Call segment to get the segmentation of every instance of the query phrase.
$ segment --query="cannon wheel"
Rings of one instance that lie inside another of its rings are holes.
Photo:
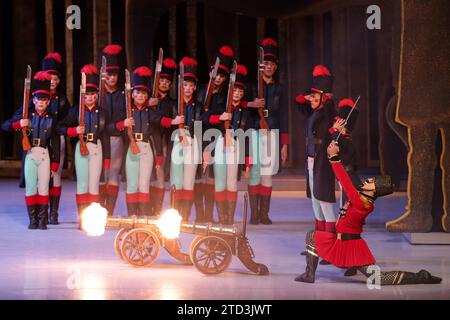
[[[190,245],[189,252],[191,259],[193,256],[193,250],[195,246],[199,241],[205,237],[206,236],[201,235],[197,235],[191,243]],[[191,260],[192,262],[192,259]]]
[[[139,267],[143,267],[150,266],[158,256],[160,249],[160,243],[159,239],[154,232],[148,229],[144,228],[138,228],[130,231],[125,235],[122,241],[121,249],[121,253],[124,260],[134,266]]]
[[[196,268],[201,272],[208,275],[218,274],[226,270],[231,262],[232,256],[232,251],[228,243],[222,238],[215,236],[207,236],[197,241],[197,243],[193,247],[191,253],[191,259]]]
[[[123,228],[121,228],[117,234],[114,240],[114,247],[117,255],[122,259],[124,259],[122,255],[121,249],[122,241],[125,235],[125,233],[129,231],[129,229]]]

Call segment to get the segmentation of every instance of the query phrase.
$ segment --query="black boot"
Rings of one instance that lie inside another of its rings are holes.
[[[202,185],[200,185],[196,184],[194,188],[194,202],[196,214],[196,222],[212,222],[212,216],[211,216],[209,221],[205,216],[204,201],[203,202],[204,196]]]
[[[442,279],[438,277],[433,276],[427,271],[422,269],[417,273],[399,271],[398,274],[397,280],[391,276],[392,277],[386,276],[394,273],[392,272],[385,272],[387,273],[381,272],[381,285],[397,285],[420,284],[437,284],[441,283]]]
[[[38,229],[42,230],[46,230],[47,228],[48,210],[48,204],[44,204],[46,205],[38,205],[38,218],[39,220],[38,225]]]
[[[183,200],[183,216],[185,217],[185,221],[189,221],[189,220],[191,213],[194,200]]]
[[[30,205],[26,207],[28,212],[30,222],[29,223],[28,229],[34,230],[38,228],[38,206],[36,205]]]
[[[227,212],[227,220],[226,224],[230,225],[234,225],[234,219],[236,207],[236,201],[228,201]]]
[[[216,201],[216,206],[218,214],[219,224],[226,224],[227,222],[227,201]]]
[[[50,196],[50,219],[49,224],[53,225],[57,225],[59,224],[58,217],[58,211],[60,199],[60,196]]]
[[[271,197],[270,195],[268,196],[261,196],[260,201],[260,222],[265,225],[270,225],[273,223],[272,222],[269,217],[269,213]]]
[[[205,196],[204,194],[205,200],[204,199],[205,205],[205,220],[213,222],[213,215],[215,199],[214,198],[214,193],[209,192],[205,192]]]
[[[260,195],[250,195],[249,198],[250,202],[251,214],[250,222],[248,222],[252,225],[256,225],[259,224],[260,217],[259,213],[259,209]]]
[[[349,268],[345,271],[344,276],[349,277],[351,276],[355,276],[357,273],[357,268],[353,267]]]
[[[107,185],[103,184],[102,183],[99,187],[99,198],[100,203],[99,203],[102,207],[106,208],[108,199],[107,189]]]
[[[106,200],[106,204],[105,208],[108,212],[108,215],[111,216],[113,215],[117,199],[117,195],[114,195],[108,194]]]
[[[153,215],[159,215],[161,214],[162,206],[164,198],[164,192],[156,192],[153,197],[152,195],[153,201]]]
[[[296,281],[300,282],[313,283],[315,282],[315,274],[318,264],[318,257],[309,253],[307,253],[306,258],[307,264],[306,269],[304,273],[296,277],[295,280]]]
[[[155,199],[153,195],[151,195],[149,202],[148,200],[147,213],[145,214],[143,215],[154,216],[155,214]]]
[[[134,202],[127,202],[127,210],[128,216],[138,215],[138,203]]]

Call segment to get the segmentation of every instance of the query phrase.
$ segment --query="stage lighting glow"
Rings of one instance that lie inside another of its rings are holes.
[[[98,203],[93,203],[81,213],[81,226],[84,231],[90,236],[100,236],[104,234],[107,221],[107,210]]]
[[[179,237],[182,218],[177,210],[173,209],[169,209],[163,213],[157,222],[157,224],[163,236],[168,239],[175,239]]]

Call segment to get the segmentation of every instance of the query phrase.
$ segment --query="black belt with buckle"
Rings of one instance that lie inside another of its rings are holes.
[[[88,142],[92,143],[97,144],[97,139],[96,141],[94,133],[87,133],[84,137],[86,142]]]
[[[337,235],[337,239],[344,241],[353,240],[361,239],[361,235],[359,234],[344,234],[338,233]]]
[[[264,109],[263,112],[263,116],[266,118],[270,117],[269,116],[269,110],[268,109]]]
[[[33,138],[32,143],[32,147],[41,147],[46,148],[46,145],[41,144],[41,139],[39,138]]]
[[[135,140],[139,142],[143,141],[143,133],[134,133]]]

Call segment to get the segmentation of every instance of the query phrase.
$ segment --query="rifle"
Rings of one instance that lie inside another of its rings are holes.
[[[259,47],[258,54],[258,98],[262,99],[264,98],[263,87],[263,69],[262,69],[264,62],[264,51],[262,47]],[[258,108],[258,112],[260,120],[260,128],[263,129],[268,130],[269,128],[268,124],[265,118],[263,108]]]
[[[228,92],[226,106],[226,112],[228,113],[232,113],[232,107],[233,107],[232,103],[233,101],[234,87],[236,79],[236,75],[237,65],[236,61],[234,61],[233,66],[232,73],[231,71],[230,78]],[[230,128],[231,124],[231,120],[226,120],[224,124],[225,128],[225,132],[227,133]],[[226,133],[224,137],[225,141],[224,140],[226,146],[227,144],[227,135]]]
[[[30,95],[31,82],[32,70],[30,66],[28,64],[27,69],[27,75],[24,81],[23,107],[23,119],[28,119],[28,111]],[[22,136],[23,134],[22,143],[22,147],[24,151],[29,151],[31,148],[30,142],[27,133],[27,129],[28,128],[24,127],[20,130],[22,130]]]
[[[102,56],[102,65],[100,71],[100,82],[99,86],[100,92],[99,91],[100,99],[100,106],[104,111],[105,109],[105,99],[106,87],[105,83],[107,74],[107,61],[105,56]],[[109,170],[104,169],[102,172],[100,180],[101,183],[106,183],[108,182]]]
[[[153,85],[152,96],[154,98],[158,98],[159,92],[158,88],[159,84],[160,74],[162,69],[163,55],[163,49],[161,48],[159,50],[159,54],[157,62],[156,60],[155,70],[154,81]]]
[[[180,72],[178,76],[178,112],[179,116],[184,116],[184,92],[183,88],[184,74],[184,65],[182,61],[179,64]],[[178,125],[179,130],[180,128],[180,133],[179,138],[181,143],[183,141],[184,133],[184,122]]]
[[[125,93],[127,112],[127,118],[131,118],[132,117],[131,96],[131,87],[130,74],[128,70],[126,68],[125,73],[126,80],[125,85]],[[130,142],[130,148],[133,154],[137,154],[141,151],[140,150],[137,144],[134,136],[133,133],[132,127],[128,127],[127,132]]]
[[[211,73],[210,78],[207,89],[204,104],[204,108],[206,112],[207,110],[208,112],[212,97],[212,94],[215,88],[215,86],[214,82],[217,75],[218,70],[220,63],[220,58],[218,57],[217,56],[214,67]]]
[[[104,55],[102,58],[102,65],[100,71],[100,82],[99,86],[100,90],[99,94],[100,96],[100,105],[102,109],[105,109],[105,99],[106,85],[105,87],[106,73],[107,73],[106,68],[107,63],[106,58]]]
[[[85,127],[85,105],[86,83],[86,74],[82,72],[82,82],[80,88],[79,109],[79,126]],[[87,156],[89,155],[89,151],[87,147],[86,143],[84,139],[83,134],[79,134],[80,146],[80,152],[82,156]]]

